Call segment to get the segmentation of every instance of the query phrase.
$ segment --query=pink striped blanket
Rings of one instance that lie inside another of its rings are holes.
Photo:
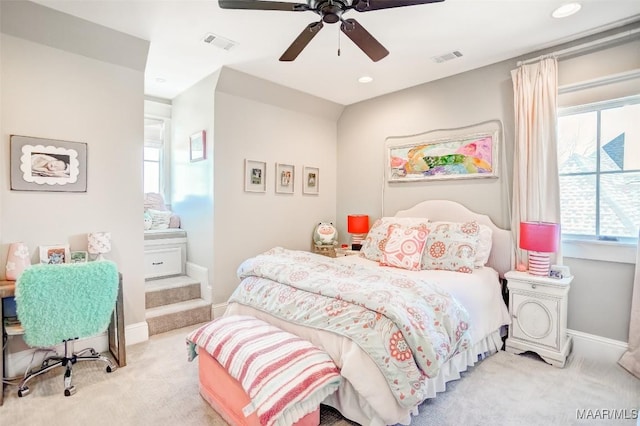
[[[256,411],[261,425],[291,425],[307,414],[315,410],[326,397],[337,390],[341,377],[338,369],[328,355],[307,341],[255,318],[247,316],[229,316],[217,319],[195,330],[187,336],[188,357],[191,362],[197,355],[196,346],[211,354],[243,388],[252,401],[243,411],[246,417]]]

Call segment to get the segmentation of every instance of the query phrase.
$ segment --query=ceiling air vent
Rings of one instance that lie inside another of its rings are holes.
[[[212,33],[207,33],[202,40],[206,44],[208,44],[221,49],[228,51],[237,45],[237,43],[233,41]]]
[[[441,63],[455,59],[463,56],[463,54],[459,51],[454,51],[441,55],[432,57],[431,59],[435,62],[437,63]]]

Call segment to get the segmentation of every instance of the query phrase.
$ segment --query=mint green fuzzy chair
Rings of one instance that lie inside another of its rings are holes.
[[[21,398],[29,393],[27,382],[39,375],[58,367],[66,367],[64,376],[65,396],[72,396],[75,392],[75,388],[72,384],[72,365],[79,361],[100,361],[107,364],[106,370],[109,374],[117,368],[110,359],[99,354],[92,347],[74,353],[74,341],[80,338],[90,337],[105,331],[109,325],[115,306],[119,283],[119,275],[115,263],[108,261],[94,261],[96,262],[54,265],[50,264],[40,264],[31,266],[24,271],[16,283],[15,297],[18,317],[24,329],[24,340],[31,347],[50,347],[64,343],[64,355],[57,354],[44,359],[38,368],[29,368],[18,388],[18,394]]]

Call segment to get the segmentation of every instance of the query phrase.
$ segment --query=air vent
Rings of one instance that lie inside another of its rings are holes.
[[[455,51],[441,55],[432,57],[431,59],[435,62],[437,63],[441,63],[455,59],[463,56],[461,52],[459,51]]]
[[[207,33],[202,40],[205,44],[208,44],[221,49],[228,51],[237,45],[237,43],[233,41],[212,33]]]

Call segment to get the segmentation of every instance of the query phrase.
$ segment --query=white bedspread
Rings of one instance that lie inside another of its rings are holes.
[[[470,274],[440,270],[430,270],[412,271],[390,267],[379,267],[378,263],[357,255],[336,258],[337,262],[367,265],[378,268],[389,269],[415,278],[419,277],[437,284],[442,288],[446,290],[466,308],[469,315],[472,344],[476,344],[489,334],[502,326],[510,323],[508,310],[503,301],[497,272],[490,267],[477,268]]]

